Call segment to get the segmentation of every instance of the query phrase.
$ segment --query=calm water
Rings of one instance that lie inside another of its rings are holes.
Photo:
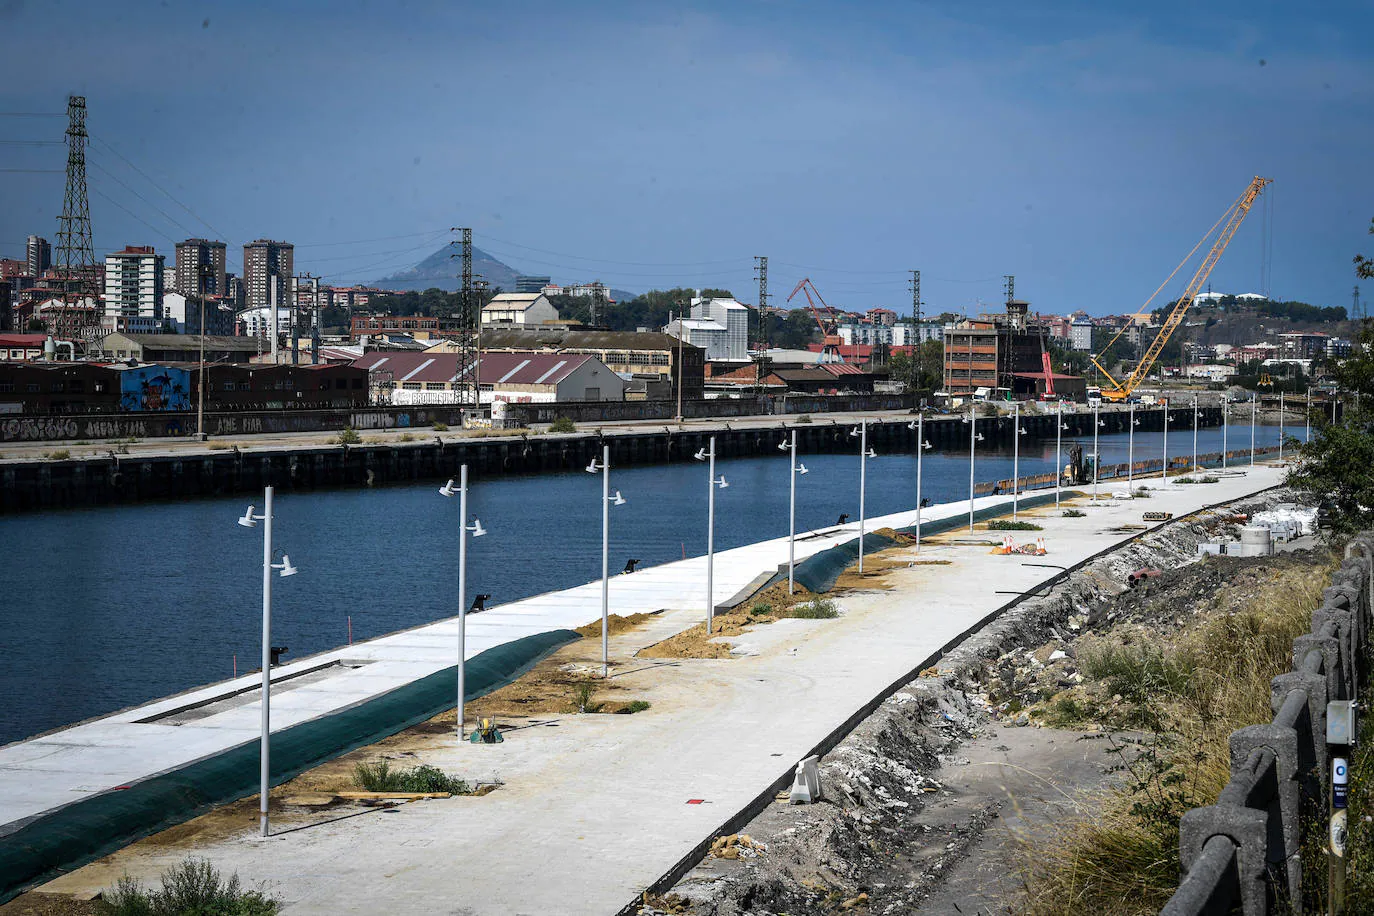
[[[249,500],[238,498],[0,517],[3,664],[0,668],[0,744],[232,675],[235,655],[241,672],[255,667],[260,645],[261,532],[234,524]],[[288,659],[345,644],[350,616],[356,641],[455,615],[457,499],[443,499],[430,483],[409,487],[278,495],[273,539],[301,570],[299,576],[274,583],[274,643],[291,647]],[[469,542],[469,593],[489,592],[493,605],[590,581],[600,576],[600,476],[572,473],[474,481],[469,503],[490,534]],[[630,556],[648,566],[706,551],[705,467],[694,463],[613,470],[612,483],[629,502],[612,510],[611,565],[616,572]],[[783,452],[776,457],[718,461],[731,486],[716,495],[718,550],[787,534],[788,464]],[[840,455],[800,456],[811,472],[798,480],[798,531],[833,524],[841,512],[857,517],[858,458]],[[868,516],[914,507],[914,455],[882,455],[868,462]],[[926,453],[923,492],[936,503],[967,499],[967,453]],[[1022,442],[1021,474],[1053,472],[1054,440]],[[978,480],[1011,477],[1010,449],[1000,453],[979,451]],[[1158,432],[1135,436],[1136,460],[1158,459],[1162,442]],[[1103,463],[1126,461],[1126,435],[1102,436]],[[1170,455],[1192,454],[1191,426],[1170,431]],[[1200,431],[1199,451],[1220,450],[1220,429]],[[1249,426],[1231,426],[1229,446],[1249,448]],[[1277,443],[1278,428],[1260,426],[1256,438],[1260,446]]]

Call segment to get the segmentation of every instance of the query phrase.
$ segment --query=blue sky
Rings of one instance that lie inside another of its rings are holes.
[[[808,275],[833,305],[910,307],[906,270],[921,268],[928,309],[961,311],[999,300],[1003,273],[1038,311],[1134,312],[1256,173],[1276,180],[1212,276],[1215,290],[1260,290],[1264,206],[1271,208],[1270,292],[1325,305],[1349,305],[1355,252],[1374,253],[1368,171],[1374,92],[1369,6],[1241,4],[727,2],[723,3],[118,3],[0,0],[0,112],[63,112],[67,93],[86,94],[90,108],[92,209],[97,255],[128,244],[170,245],[190,234],[224,238],[234,249],[257,236],[295,242],[298,266],[339,283],[377,278],[433,252],[454,225],[474,226],[476,244],[519,269],[635,290],[678,285],[724,286],[753,302],[752,256],[768,255],[775,302]],[[18,257],[27,234],[55,235],[63,175],[0,171],[0,256]],[[0,143],[0,169],[62,169],[62,147]],[[0,140],[61,139],[63,119],[2,116]]]

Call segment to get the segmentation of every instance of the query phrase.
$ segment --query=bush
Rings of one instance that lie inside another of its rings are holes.
[[[772,604],[761,602],[753,605],[749,610],[750,616],[768,616],[772,614],[774,610]]]
[[[594,712],[601,707],[592,703],[595,687],[590,681],[583,681],[574,688],[573,708],[575,712],[581,713]]]
[[[1140,487],[1133,491],[1133,496],[1136,498],[1150,498],[1152,494],[1148,488],[1144,487]]]
[[[334,444],[358,444],[361,440],[361,438],[355,429],[350,426],[345,426],[334,440]]]
[[[553,421],[548,428],[548,431],[552,433],[569,433],[576,432],[576,423],[569,418],[560,416]]]
[[[437,432],[448,431],[449,427],[446,423],[437,421],[432,424],[433,430]]]
[[[994,530],[1005,531],[1009,530],[1026,531],[1036,531],[1043,530],[1042,526],[1028,522],[1003,519],[994,519],[988,523],[988,530]]]
[[[244,890],[236,873],[227,880],[205,859],[189,858],[161,874],[161,888],[154,890],[148,889],[135,879],[125,876],[99,903],[100,911],[111,916],[271,916],[279,911],[280,903],[259,890]]]
[[[409,442],[414,441],[415,437],[413,434],[406,432],[408,433],[403,433],[398,437],[400,442]]]
[[[632,714],[652,708],[650,702],[643,700],[633,700],[618,710],[618,714]]]
[[[1062,517],[1071,518],[1078,518],[1085,517],[1087,514],[1080,510],[1072,508],[1063,509]]]
[[[804,414],[798,416],[794,422],[798,424],[812,424],[813,421],[810,415]]]
[[[58,450],[50,453],[44,453],[44,457],[50,460],[69,460],[71,456],[70,450]]]
[[[810,601],[796,605],[788,609],[786,616],[794,618],[807,619],[831,619],[839,616],[838,608],[832,599],[817,597]]]
[[[372,764],[361,762],[354,767],[354,782],[363,790],[375,792],[446,792],[458,795],[471,794],[471,788],[466,781],[451,776],[432,766],[423,765],[407,770],[392,770],[388,761],[384,759]]]

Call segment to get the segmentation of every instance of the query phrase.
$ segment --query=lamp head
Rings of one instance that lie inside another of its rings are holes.
[[[778,444],[778,449],[785,452],[789,450],[790,444],[788,440],[783,440]]]
[[[707,456],[707,452],[705,448],[699,448],[694,456],[695,460],[702,461],[706,460]]]
[[[1027,430],[1025,428],[1021,427],[1019,428],[1018,429],[1018,434],[1021,435],[1025,435],[1027,434]]]
[[[594,457],[589,463],[585,470],[589,473],[597,473],[602,469]]]
[[[279,576],[283,578],[295,575],[299,570],[292,565],[287,554],[282,554],[282,562],[279,569]]]
[[[918,426],[917,422],[912,421],[907,424],[907,428],[911,430],[917,430]]]
[[[983,434],[979,433],[977,434],[976,435],[976,440],[979,441],[984,441],[984,437]]]
[[[851,430],[849,435],[852,437],[856,437],[860,435],[861,431],[860,427],[856,427]]]
[[[611,500],[611,504],[617,506],[624,505],[626,501],[619,490],[617,490]]]
[[[439,488],[439,494],[445,497],[451,497],[458,493],[458,489],[454,487],[454,481],[450,478],[445,485]]]
[[[933,448],[932,444],[928,441],[921,442],[921,448],[925,450],[929,450]]]
[[[796,469],[796,473],[800,475],[804,475],[810,473],[804,464],[799,464]]]
[[[249,505],[243,516],[237,520],[239,525],[249,528],[256,527],[257,521],[254,517],[254,512],[255,506]]]
[[[723,474],[716,482],[718,487],[722,489],[728,488],[729,484]]]
[[[473,524],[468,528],[474,537],[479,537],[484,536],[487,532],[478,518],[473,518]]]
[[[876,458],[877,456],[875,451],[871,447],[863,454],[868,458]]]

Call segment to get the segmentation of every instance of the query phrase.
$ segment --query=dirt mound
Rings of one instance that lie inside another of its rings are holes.
[[[630,631],[656,616],[658,612],[648,613],[640,612],[627,617],[616,614],[609,615],[607,622],[609,635],[618,635]],[[599,637],[601,633],[601,621],[597,620],[576,629],[575,632],[585,637]]]

